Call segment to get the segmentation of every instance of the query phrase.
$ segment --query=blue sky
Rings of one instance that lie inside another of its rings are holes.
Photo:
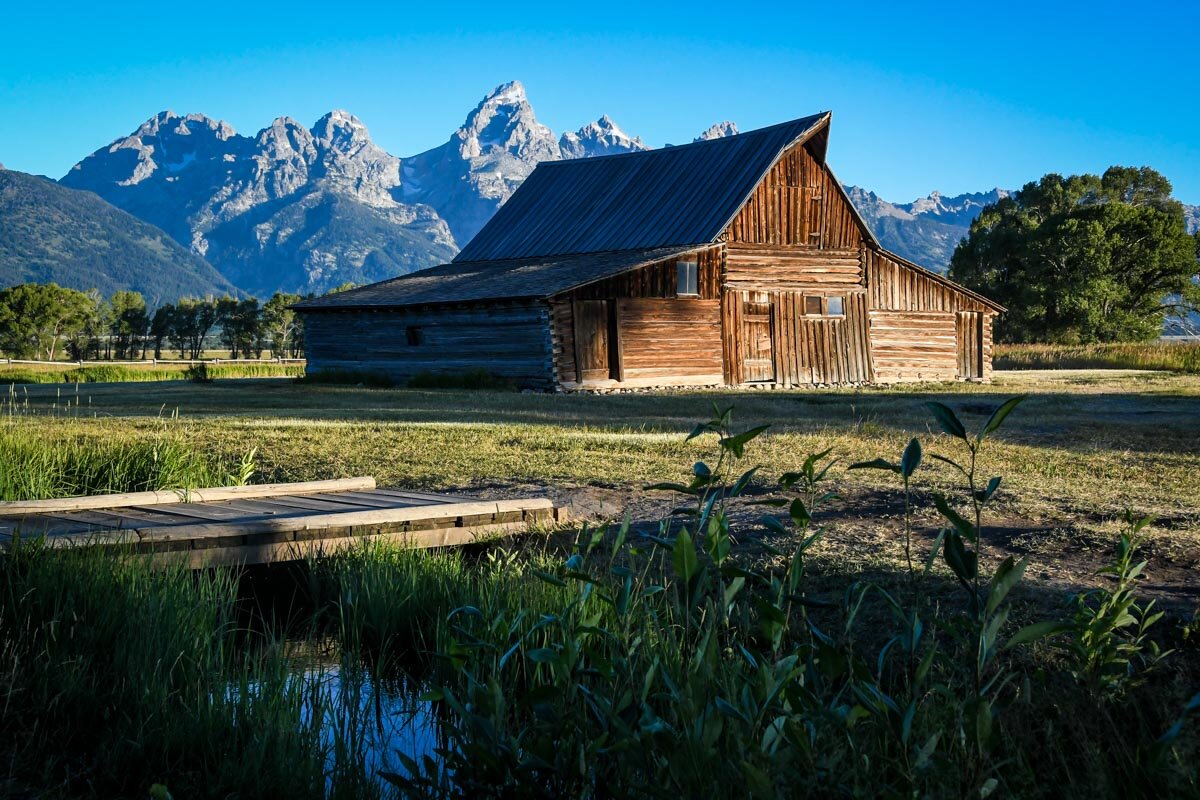
[[[169,2],[142,4],[25,4],[5,10],[0,58],[0,161],[10,168],[60,177],[78,160],[164,108],[219,117],[249,135],[284,113],[309,124],[331,108],[346,108],[362,118],[381,147],[403,157],[443,142],[490,87],[514,78],[524,81],[539,118],[559,133],[609,113],[624,129],[654,145],[687,141],[716,120],[733,119],[745,130],[826,109],[835,111],[829,161],[843,181],[871,188],[892,201],[907,201],[935,189],[948,193],[1017,186],[1046,172],[1100,171],[1114,163],[1156,166],[1170,178],[1183,201],[1200,204],[1200,105],[1197,101],[1195,59],[1200,3],[959,3],[924,6],[895,3],[683,4],[675,7],[625,3],[425,3],[414,9],[397,4]]]

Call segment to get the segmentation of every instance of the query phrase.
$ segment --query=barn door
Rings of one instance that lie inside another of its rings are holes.
[[[620,367],[617,349],[616,301],[608,300],[575,301],[573,308],[576,361],[579,382],[611,380],[619,380]]]
[[[983,379],[983,332],[984,316],[981,312],[961,311],[956,313],[956,335],[958,370],[958,378],[966,380]]]
[[[742,377],[744,382],[769,382],[775,379],[773,360],[772,333],[772,307],[769,294],[765,292],[741,292],[742,314]]]

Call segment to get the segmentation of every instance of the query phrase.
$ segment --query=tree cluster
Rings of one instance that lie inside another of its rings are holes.
[[[996,334],[998,341],[1079,343],[1145,340],[1160,336],[1166,316],[1200,309],[1200,234],[1188,235],[1182,205],[1171,197],[1171,182],[1151,168],[1111,167],[1102,176],[1049,174],[983,210],[953,255],[949,277],[1009,308],[997,321]]]
[[[138,360],[152,353],[155,358],[163,358],[164,346],[181,358],[199,359],[213,331],[232,357],[260,358],[267,349],[276,357],[296,358],[303,355],[303,331],[300,320],[290,306],[302,299],[299,295],[278,292],[262,305],[255,298],[187,298],[150,310],[140,292],[119,291],[106,301],[95,291],[86,293],[52,284],[28,283],[0,290],[0,351],[13,358],[53,360],[65,353],[73,360],[100,359]]]

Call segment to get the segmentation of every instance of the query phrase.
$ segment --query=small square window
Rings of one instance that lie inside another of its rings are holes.
[[[422,344],[424,340],[422,328],[416,326],[406,326],[406,341],[409,346],[418,346]]]
[[[818,296],[805,295],[804,300],[804,313],[808,316],[818,316],[822,315],[822,298]]]
[[[677,263],[677,296],[696,296],[699,294],[698,285],[698,263],[694,261],[681,261]]]
[[[833,316],[839,316],[844,315],[843,297],[829,297],[827,300],[827,314]]]

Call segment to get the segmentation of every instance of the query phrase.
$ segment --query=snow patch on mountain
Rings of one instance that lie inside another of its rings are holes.
[[[601,156],[650,150],[640,137],[629,137],[607,114],[574,132],[565,132],[559,140],[560,156],[565,159]]]
[[[715,124],[711,126],[694,139],[693,142],[705,141],[735,135],[739,133],[738,127],[734,122],[726,120]]]

